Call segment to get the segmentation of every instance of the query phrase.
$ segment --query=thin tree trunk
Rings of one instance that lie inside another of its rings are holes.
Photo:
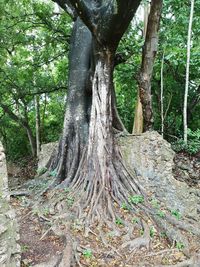
[[[187,101],[188,97],[189,81],[189,76],[190,58],[190,53],[191,43],[192,25],[194,9],[194,0],[191,0],[191,4],[190,15],[188,31],[187,46],[187,55],[186,72],[186,81],[185,86],[184,103],[183,114],[184,132],[184,141],[187,145]]]
[[[26,129],[26,130],[28,137],[31,149],[32,155],[34,157],[36,156],[36,152],[37,150],[36,146],[35,137],[33,135],[31,128],[30,129],[29,125],[27,125],[23,127]]]
[[[36,121],[35,119],[36,125],[36,154],[38,158],[40,151],[40,100],[39,95],[36,95],[35,98],[35,111]]]
[[[161,100],[160,98],[161,113],[161,134],[163,137],[164,131],[164,114],[163,99],[163,92],[164,88],[163,81],[163,76],[164,60],[164,51],[163,54],[161,65],[161,92],[160,96]]]
[[[142,106],[140,98],[139,90],[138,88],[137,99],[135,111],[134,122],[133,129],[132,133],[135,134],[141,134],[143,131],[143,115]]]
[[[140,73],[138,81],[139,86],[140,98],[142,106],[144,122],[144,131],[152,130],[153,122],[152,102],[151,95],[151,80],[155,58],[157,52],[158,40],[158,36],[162,6],[162,0],[152,0],[151,3],[150,13],[149,13],[147,29],[144,47],[142,57],[142,64]]]
[[[137,98],[135,111],[134,122],[133,129],[132,133],[135,134],[141,134],[143,131],[143,117],[142,104],[141,104],[139,88],[138,89],[137,94]],[[149,12],[149,3],[145,2],[144,5],[144,22],[143,37],[145,40],[147,29],[148,18]]]

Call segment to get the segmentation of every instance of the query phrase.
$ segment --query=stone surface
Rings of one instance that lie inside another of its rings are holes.
[[[156,132],[152,131],[153,132],[147,132],[139,136],[122,136],[117,139],[126,164],[130,172],[137,175],[138,182],[146,189],[149,195],[153,195],[166,205],[169,210],[179,210],[182,215],[195,218],[195,219],[200,220],[200,190],[197,188],[191,187],[180,177],[175,179],[173,171],[174,167],[174,162],[175,152],[171,149],[171,145]],[[48,143],[50,144],[43,145],[40,158],[38,165],[40,168],[45,167],[52,153],[56,148],[59,143]],[[191,163],[187,162],[179,163],[177,167],[181,175],[184,171],[185,177],[190,175],[191,169]],[[193,164],[196,168],[193,172],[193,176],[199,176],[200,172],[199,165],[199,161]]]
[[[176,180],[173,175],[174,159],[175,153],[171,148],[170,144],[165,140],[155,131],[145,133],[139,136],[120,137],[119,141],[122,153],[124,157],[127,166],[130,172],[134,173],[136,172],[138,181],[146,190],[149,195],[154,195],[170,210],[180,210],[181,215],[194,218],[200,220],[198,211],[200,202],[200,190],[190,187],[184,182]]]
[[[49,160],[51,155],[54,151],[56,151],[58,144],[58,142],[50,142],[52,143],[43,144],[41,147],[41,151],[39,155],[38,164],[38,171],[42,170],[44,167],[45,169],[45,167]]]
[[[198,154],[194,156],[188,155],[184,153],[177,153],[174,160],[175,164],[173,171],[175,178],[180,181],[186,181],[189,185],[199,187],[200,189],[200,153],[198,156]]]
[[[15,213],[11,207],[10,208],[9,201],[8,180],[6,164],[6,160],[2,144],[0,142],[0,267],[20,267],[20,246],[16,243],[19,239],[17,224],[15,217]]]

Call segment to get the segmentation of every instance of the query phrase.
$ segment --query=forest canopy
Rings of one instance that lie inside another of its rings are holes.
[[[39,100],[40,107],[41,133],[41,143],[45,143],[58,140],[62,131],[65,103],[68,91],[67,78],[69,45],[73,21],[67,13],[56,4],[51,1],[19,1],[1,1],[1,21],[0,32],[1,36],[0,51],[1,55],[0,82],[1,97],[0,102],[0,133],[9,158],[14,159],[25,156],[27,152],[31,154],[30,135],[35,139],[36,130],[35,126],[36,110],[35,106],[36,96]],[[187,148],[183,142],[183,106],[187,50],[187,36],[190,8],[189,1],[170,1],[164,1],[160,25],[158,50],[154,65],[152,80],[152,100],[154,119],[153,128],[161,133],[161,96],[160,92],[161,82],[161,70],[162,60],[164,60],[163,74],[164,86],[163,104],[164,112],[164,138],[174,144],[175,149],[181,150],[185,147],[191,153],[195,153],[199,149],[200,109],[200,86],[199,73],[200,65],[199,58],[200,54],[199,25],[199,2],[195,3],[194,15],[193,19],[188,104],[187,110],[188,114],[188,128],[189,140]],[[140,69],[142,57],[142,48],[144,44],[143,31],[143,10],[142,5],[120,42],[117,53],[119,61],[115,68],[114,78],[117,100],[117,107],[121,118],[128,131],[132,132],[135,107],[137,98],[137,76]],[[29,139],[27,133],[27,126],[29,133]]]

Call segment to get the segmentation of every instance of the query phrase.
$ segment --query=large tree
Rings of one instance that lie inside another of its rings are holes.
[[[138,201],[142,199],[142,203],[139,207],[142,214],[142,223],[151,217],[170,239],[187,243],[179,230],[174,230],[174,220],[169,216],[164,220],[157,216],[157,212],[150,202],[147,195],[135,175],[127,170],[118,146],[118,135],[124,132],[117,114],[116,108],[113,79],[113,72],[115,64],[116,49],[123,34],[127,28],[140,2],[130,0],[124,1],[88,1],[81,0],[56,1],[74,17],[73,35],[71,39],[68,94],[63,133],[59,143],[57,155],[50,160],[49,167],[58,175],[51,185],[59,184],[57,188],[67,187],[68,194],[67,199],[75,200],[72,207],[73,215],[70,214],[70,218],[76,218],[85,229],[86,234],[99,226],[97,230],[100,235],[103,227],[114,229],[116,221],[120,216],[120,206],[124,205],[137,213],[137,208],[130,204],[132,197],[136,196]],[[148,227],[143,226],[146,233],[144,237],[128,241],[123,247],[130,245],[135,249],[149,245],[149,234]],[[126,225],[127,233],[126,237],[131,238],[131,226],[127,220]],[[193,227],[184,226],[185,230],[196,231]],[[183,227],[178,225],[177,229]]]
[[[83,211],[85,207],[89,207],[89,211],[85,218],[90,223],[93,218],[99,218],[100,213],[104,219],[109,218],[115,221],[114,202],[119,204],[123,202],[128,202],[128,196],[132,193],[138,191],[137,187],[128,174],[123,164],[121,156],[118,151],[116,142],[114,140],[114,134],[124,130],[123,126],[117,114],[113,80],[113,74],[116,52],[119,42],[133,17],[141,1],[130,1],[56,1],[59,5],[72,15],[75,21],[73,29],[69,59],[70,63],[69,68],[69,76],[68,97],[65,117],[63,134],[59,144],[58,154],[50,161],[50,168],[56,170],[57,174],[56,182],[60,183],[71,188],[72,195],[80,195],[79,201],[80,207],[79,211]]]
[[[53,123],[52,117],[49,112],[54,101],[54,108],[60,104],[52,98],[57,94],[63,99],[64,90],[66,94],[66,70],[68,61],[66,55],[68,51],[69,28],[71,21],[65,13],[59,14],[54,12],[53,5],[48,5],[39,2],[33,3],[29,1],[25,3],[22,9],[22,1],[18,0],[14,3],[2,0],[0,4],[0,14],[1,18],[0,33],[1,37],[0,48],[0,115],[1,119],[8,121],[4,125],[9,145],[5,144],[6,134],[3,134],[3,140],[7,156],[14,158],[16,154],[14,150],[18,151],[18,157],[22,146],[27,142],[23,140],[23,145],[19,144],[21,142],[14,141],[15,149],[10,149],[12,141],[16,137],[13,131],[9,130],[14,126],[23,129],[27,136],[29,143],[26,148],[32,152],[32,156],[36,156],[36,143],[35,132],[37,132],[34,121],[35,117],[39,118],[39,114],[34,106],[34,96],[37,103],[40,97],[42,123],[42,129],[41,133],[42,141],[46,143],[49,136],[52,141],[52,131],[56,132],[56,123],[58,124],[59,119],[54,125],[50,134],[48,128],[48,137],[46,133],[50,120]],[[63,93],[53,93],[61,90],[63,90]],[[59,121],[62,122],[62,114]],[[64,74],[62,75],[62,69],[64,69]],[[61,115],[64,110],[61,108]],[[57,135],[54,139],[57,140]],[[47,104],[51,101],[51,104]]]

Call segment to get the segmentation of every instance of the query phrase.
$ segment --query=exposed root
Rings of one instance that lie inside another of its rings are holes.
[[[98,162],[96,158],[88,159],[88,148],[85,148],[84,153],[75,176],[73,180],[69,184],[69,180],[64,181],[61,187],[66,183],[68,184],[69,198],[74,199],[74,203],[71,209],[75,213],[74,217],[81,221],[85,231],[85,236],[89,236],[89,232],[95,235],[99,235],[101,240],[105,246],[110,248],[115,253],[120,254],[119,250],[114,249],[114,247],[110,246],[104,237],[104,233],[100,230],[97,232],[92,230],[92,226],[96,225],[96,229],[101,229],[103,224],[117,234],[116,220],[120,217],[119,210],[122,204],[126,205],[130,208],[130,212],[134,212],[138,209],[142,212],[141,216],[144,218],[145,215],[156,223],[161,232],[165,232],[170,241],[183,244],[184,245],[183,252],[187,257],[191,255],[187,238],[181,231],[188,232],[195,234],[199,234],[199,230],[192,225],[183,221],[179,221],[167,214],[164,218],[160,218],[156,213],[156,210],[152,207],[144,190],[133,176],[135,174],[130,174],[124,164],[119,150],[115,146],[114,157],[107,167],[102,180],[102,166]],[[125,249],[128,247],[131,254],[142,247],[150,248],[150,235],[148,226],[143,220],[144,235],[133,239],[131,226],[124,236],[125,241],[121,248]],[[145,201],[135,206],[130,203],[129,197],[135,195],[142,195]],[[123,225],[128,225],[128,223],[121,218]],[[61,202],[61,207],[56,206],[58,210],[63,210],[62,204]],[[60,204],[60,200],[64,197],[59,197],[58,201]],[[52,193],[55,194],[56,190]]]
[[[145,258],[158,256],[160,255],[164,256],[162,255],[166,255],[168,254],[172,255],[180,251],[177,249],[163,249],[165,250],[160,250],[162,251],[148,253],[147,255],[144,255]]]
[[[195,255],[189,259],[179,263],[175,265],[167,265],[169,267],[199,267],[200,265],[200,255],[198,254],[196,255]],[[165,265],[161,265],[157,267],[162,267],[167,266]]]
[[[148,226],[143,220],[144,233],[142,237],[134,238],[136,239],[128,241],[122,245],[122,247],[123,249],[127,247],[129,247],[129,252],[130,250],[132,254],[135,250],[142,248],[140,247],[146,247],[148,251],[150,248],[150,231]]]

